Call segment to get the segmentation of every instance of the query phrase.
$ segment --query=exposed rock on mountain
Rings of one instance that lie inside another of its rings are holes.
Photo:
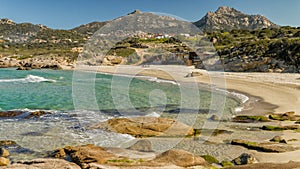
[[[261,15],[248,15],[241,12],[235,9],[230,7],[223,6],[218,8],[219,9],[215,12],[209,12],[200,20],[194,23],[194,24],[200,28],[205,31],[224,30],[229,31],[227,30],[240,29],[245,29],[249,30],[265,28],[278,27],[278,26],[270,21],[265,17]]]

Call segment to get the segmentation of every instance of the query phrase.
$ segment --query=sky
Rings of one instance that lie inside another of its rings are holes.
[[[0,18],[8,18],[18,23],[24,22],[28,22],[36,24],[42,24],[54,29],[70,29],[80,25],[95,21],[105,21],[114,19],[118,17],[123,16],[137,9],[139,9],[144,12],[157,12],[171,14],[192,22],[199,20],[209,11],[215,11],[220,6],[229,6],[248,14],[260,14],[265,16],[273,22],[280,25],[300,26],[300,0],[0,0]]]

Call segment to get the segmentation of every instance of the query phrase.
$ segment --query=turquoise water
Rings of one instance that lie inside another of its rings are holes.
[[[234,99],[226,98],[226,103],[224,108],[221,103],[225,96],[188,87],[183,90],[183,85],[177,85],[170,83],[159,83],[151,81],[147,78],[137,79],[137,78],[80,72],[75,77],[73,71],[51,70],[40,70],[20,71],[11,68],[7,69],[0,69],[0,111],[15,110],[48,110],[51,114],[35,119],[0,119],[0,140],[15,140],[20,146],[35,152],[42,153],[49,151],[68,145],[76,145],[90,143],[102,146],[120,146],[133,138],[127,135],[118,134],[100,130],[87,130],[86,127],[117,116],[144,115],[153,115],[170,116],[176,118],[176,114],[181,110],[188,113],[193,112],[207,113],[209,109],[217,109],[213,111],[222,111],[223,115],[232,116],[232,111],[238,104]],[[17,153],[12,152],[14,159],[26,159],[31,158],[27,153],[23,156]],[[206,120],[208,118],[205,113],[200,119]],[[199,110],[193,106],[199,104]],[[218,106],[218,98],[221,102]],[[183,97],[184,94],[189,97]]]

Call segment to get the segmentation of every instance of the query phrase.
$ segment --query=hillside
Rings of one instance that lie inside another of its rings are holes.
[[[273,23],[265,17],[261,15],[250,15],[242,13],[242,12],[230,7],[222,6],[223,7],[219,7],[217,11],[213,12],[208,12],[203,18],[193,24],[197,25],[201,30],[208,31],[212,31],[221,30],[228,31],[236,29],[241,29],[252,30],[266,28],[272,28],[277,27],[279,26]]]
[[[72,65],[82,51],[83,47],[92,42],[91,38],[94,33],[108,23],[123,21],[121,25],[110,27],[110,31],[118,30],[123,27],[127,29],[143,29],[145,25],[152,25],[144,31],[133,37],[118,43],[108,51],[107,57],[87,63],[89,64],[104,64],[108,65],[123,64],[129,64],[176,63],[170,60],[174,59],[174,54],[184,57],[193,51],[179,40],[171,36],[162,36],[165,34],[173,34],[177,32],[185,33],[184,29],[191,32],[189,24],[180,22],[170,17],[157,16],[151,13],[143,13],[137,10],[127,15],[134,19],[129,20],[124,16],[111,21],[101,22],[94,22],[82,25],[70,30],[60,30],[52,29],[42,25],[36,25],[29,23],[16,23],[8,19],[0,19],[0,67],[23,66],[25,65],[33,67],[49,67],[49,65],[43,65],[39,64],[32,66],[34,62],[52,63],[56,65]],[[207,31],[205,34],[199,34],[200,38],[199,44],[203,43],[207,45],[213,44],[222,63],[217,69],[223,69],[228,71],[292,72],[299,72],[300,58],[300,28],[286,27],[280,27],[274,24],[261,15],[247,15],[237,10],[227,7],[221,7],[215,12],[210,12],[203,18],[194,24]],[[202,63],[196,62],[198,68],[205,68]],[[128,34],[128,30],[124,30],[118,33]],[[92,54],[86,50],[83,56]],[[194,64],[185,59],[182,59],[188,64]],[[212,42],[207,42],[200,39],[207,39]],[[201,48],[205,49],[205,45]],[[210,49],[212,53],[214,49]]]

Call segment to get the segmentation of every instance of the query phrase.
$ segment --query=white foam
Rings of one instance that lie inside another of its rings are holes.
[[[27,77],[26,78],[12,79],[0,79],[0,82],[15,82],[28,83],[32,83],[47,82],[57,82],[55,81],[57,80],[47,79],[43,77],[32,75],[27,75]]]
[[[151,113],[145,116],[148,117],[160,117],[161,115],[155,112],[153,112]]]

